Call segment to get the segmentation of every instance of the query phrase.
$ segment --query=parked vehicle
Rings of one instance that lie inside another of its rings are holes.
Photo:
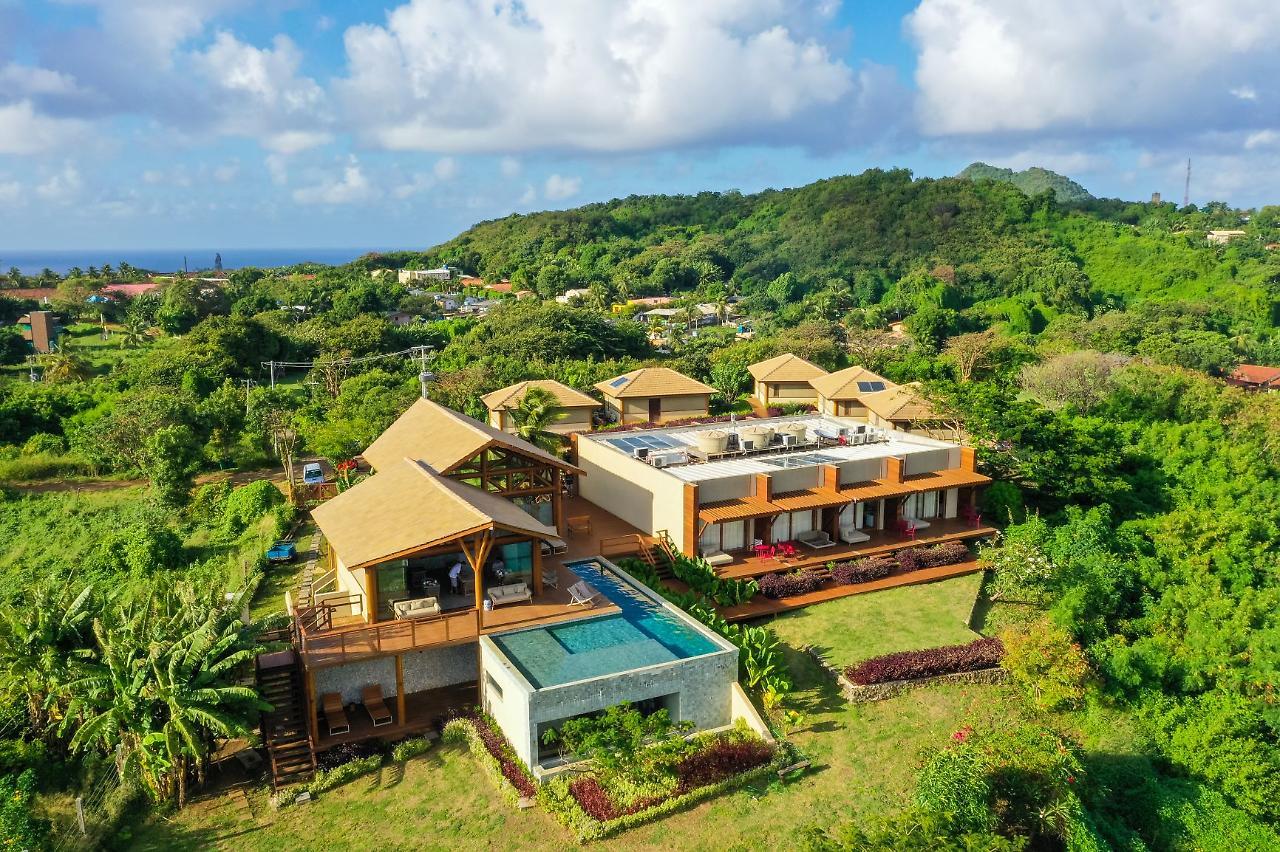
[[[321,484],[326,480],[322,469],[320,463],[308,463],[303,465],[303,474],[302,472],[303,483],[307,485]]]

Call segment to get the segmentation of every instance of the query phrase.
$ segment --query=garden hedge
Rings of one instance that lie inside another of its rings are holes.
[[[968,644],[894,653],[869,659],[846,668],[844,674],[854,685],[867,685],[978,670],[997,666],[1005,653],[999,638],[990,637],[977,640]]]

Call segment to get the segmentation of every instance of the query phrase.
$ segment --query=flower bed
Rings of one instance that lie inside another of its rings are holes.
[[[818,590],[824,582],[824,577],[818,573],[807,571],[798,571],[790,573],[776,573],[765,575],[758,580],[760,593],[772,599],[784,598],[808,593]]]
[[[1004,650],[999,638],[982,638],[968,644],[902,652],[876,657],[846,668],[844,674],[854,685],[867,685],[922,678],[996,667],[1003,656]]]
[[[554,779],[539,790],[539,800],[545,809],[584,840],[603,838],[702,801],[782,767],[790,761],[791,754],[786,748],[778,748],[754,736],[736,730],[729,733],[701,735],[690,741],[696,747],[673,765],[674,782],[666,793],[641,796],[624,805],[619,804],[617,791],[613,791],[594,773],[581,775],[569,780],[564,777]]]
[[[856,584],[881,579],[888,576],[898,567],[898,563],[890,557],[871,557],[862,559],[843,562],[832,565],[830,569],[830,574],[834,583],[841,585]]]
[[[972,555],[967,546],[960,542],[948,542],[929,547],[920,548],[914,547],[898,551],[894,557],[904,571],[910,571],[959,563],[970,559]]]
[[[504,791],[510,791],[512,796],[531,797],[537,794],[537,786],[526,767],[491,720],[484,713],[475,713],[451,719],[445,726],[442,741],[450,743],[465,742],[473,755],[477,757]]]

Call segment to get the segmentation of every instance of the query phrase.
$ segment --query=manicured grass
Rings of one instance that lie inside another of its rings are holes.
[[[841,598],[779,615],[769,623],[783,641],[795,648],[812,645],[833,665],[841,667],[878,655],[906,650],[966,643],[979,637],[965,623],[977,597],[983,574],[977,573],[929,584],[902,587]]]

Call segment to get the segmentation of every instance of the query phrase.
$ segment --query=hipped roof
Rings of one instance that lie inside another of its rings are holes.
[[[569,471],[578,471],[575,467],[528,442],[427,399],[420,398],[361,454],[376,471],[396,465],[404,458],[420,459],[436,472],[447,473],[489,447],[497,446]]]
[[[342,563],[349,569],[357,569],[428,548],[477,532],[498,529],[525,534],[544,540],[557,538],[558,532],[501,497],[441,475],[422,462],[405,458],[396,464],[384,466],[379,472],[312,510],[312,517]]]
[[[714,394],[716,389],[667,367],[647,367],[631,371],[615,378],[597,383],[594,387],[607,396],[615,398],[658,397],[667,396]]]
[[[939,417],[928,401],[921,397],[917,391],[910,386],[894,386],[885,390],[860,396],[859,401],[868,409],[886,420],[908,421],[935,420]]]
[[[550,392],[556,399],[558,405],[563,408],[590,407],[598,407],[600,403],[588,395],[555,380],[546,379],[523,381],[492,392],[482,397],[484,403],[492,412],[517,406],[530,388],[538,388]]]
[[[808,381],[826,375],[827,371],[808,361],[791,353],[786,353],[748,366],[748,371],[755,380],[779,382],[790,381]]]
[[[820,395],[828,399],[838,400],[863,399],[869,392],[858,390],[857,381],[875,381],[884,382],[887,387],[896,387],[893,383],[874,373],[860,366],[853,366],[848,368],[812,379],[811,384]]]

